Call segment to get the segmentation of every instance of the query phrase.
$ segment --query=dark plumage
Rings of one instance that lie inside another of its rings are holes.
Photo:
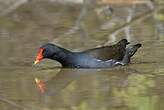
[[[122,60],[122,59],[124,56],[126,48],[126,44],[127,45],[130,43],[125,39],[120,40],[118,43],[114,44],[116,45],[107,46],[96,48],[90,49],[83,52],[91,55],[98,59],[105,60],[115,59],[116,60]]]
[[[141,48],[141,44],[139,44],[133,45],[127,48],[126,47],[127,44],[129,44],[127,40],[125,39],[122,40],[113,46],[109,46],[91,49],[81,52],[73,52],[63,48],[50,43],[44,45],[40,47],[40,48],[35,64],[39,62],[41,60],[45,58],[55,60],[61,63],[63,67],[74,68],[101,68],[112,67],[121,64],[121,65],[125,65],[129,63],[130,61],[130,57],[132,57],[135,53],[140,46]]]

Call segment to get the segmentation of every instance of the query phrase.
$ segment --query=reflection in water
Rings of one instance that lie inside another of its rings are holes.
[[[121,69],[117,70],[90,70],[80,69],[82,70],[74,69],[62,69],[57,75],[46,82],[47,93],[45,95],[43,100],[45,105],[45,106],[52,107],[60,107],[63,105],[72,105],[77,106],[82,105],[80,104],[84,102],[87,103],[92,103],[92,101],[101,102],[102,104],[107,102],[102,101],[104,100],[109,100],[108,95],[110,95],[111,90],[113,86],[121,86],[123,87],[127,85],[127,77],[129,73],[125,73],[125,71],[124,69],[120,70]],[[98,104],[94,103],[96,104],[93,103],[94,107],[95,106]],[[117,76],[121,76],[122,77],[117,77]],[[54,104],[54,100],[55,98],[55,102]]]
[[[164,92],[164,85],[163,81],[164,79],[163,75],[164,71],[163,67],[164,63],[163,54],[164,56],[163,46],[164,42],[160,42],[144,42],[143,47],[132,59],[132,63],[126,66],[122,66],[110,69],[62,69],[58,67],[53,67],[48,63],[43,61],[42,63],[36,66],[31,66],[27,65],[23,66],[5,66],[0,68],[0,107],[2,110],[6,110],[10,109],[15,110],[25,109],[30,110],[69,110],[67,109],[74,110],[130,110],[163,110]],[[36,77],[43,80],[46,82],[46,93],[41,95],[34,81],[35,76]]]
[[[59,72],[56,76],[51,79],[46,83],[47,87],[47,93],[44,97],[44,103],[46,107],[57,108],[59,108],[65,105],[79,109],[100,109],[119,108],[122,110],[122,108],[128,108],[140,110],[150,110],[154,108],[156,103],[157,103],[158,96],[154,95],[149,95],[149,92],[151,88],[153,88],[155,83],[152,75],[133,74],[128,69],[128,73],[126,69],[112,70],[66,70],[64,69]]]
[[[143,44],[142,48],[138,51],[132,59],[132,63],[124,67],[118,67],[111,69],[91,69],[87,70],[67,69],[55,68],[51,66],[55,63],[46,60],[36,66],[32,66],[33,61],[37,52],[39,45],[49,41],[54,41],[60,44],[64,47],[68,46],[68,48],[76,49],[75,47],[83,49],[94,47],[97,45],[103,44],[110,41],[108,38],[112,31],[121,26],[127,16],[127,11],[121,7],[114,10],[114,17],[96,16],[95,12],[89,9],[88,15],[82,24],[81,31],[77,31],[77,33],[63,36],[74,24],[79,14],[79,7],[77,7],[77,11],[74,12],[75,8],[66,8],[65,5],[61,7],[57,4],[50,4],[43,1],[40,5],[38,1],[33,4],[31,1],[31,3],[25,4],[8,15],[0,18],[0,95],[0,110],[164,110],[164,53],[163,20],[163,10],[155,10],[156,15],[144,18],[144,20],[133,22],[130,32],[126,32],[131,34],[131,40],[135,41],[139,41]],[[47,90],[45,94],[40,94],[34,80],[35,77],[46,81]],[[137,6],[135,11],[136,17],[145,10],[144,10],[143,6]],[[122,39],[123,34],[122,32],[116,35],[117,39]],[[110,23],[105,22],[108,18],[113,21]],[[83,31],[87,31],[87,35],[85,35]],[[106,26],[107,23],[110,27]],[[37,8],[35,7],[37,3]]]
[[[163,89],[164,83],[162,83],[164,78],[162,75],[158,76],[153,74],[150,69],[150,73],[144,73],[142,69],[142,64],[133,64],[123,67],[118,67],[111,69],[63,69],[57,68],[43,69],[39,67],[31,68],[16,68],[2,69],[0,76],[0,83],[4,86],[0,86],[0,106],[5,110],[6,110],[12,107],[12,110],[16,110],[21,108],[34,110],[43,110],[47,109],[64,110],[70,109],[81,110],[107,110],[111,109],[124,110],[164,110],[159,106],[163,101]],[[46,94],[40,94],[34,80],[35,76],[46,81]]]

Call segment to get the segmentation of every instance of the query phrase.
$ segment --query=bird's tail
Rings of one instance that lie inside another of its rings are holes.
[[[126,48],[126,52],[121,62],[122,65],[126,65],[130,62],[130,58],[137,52],[138,48],[139,48],[143,45],[139,43],[137,44],[136,44]]]

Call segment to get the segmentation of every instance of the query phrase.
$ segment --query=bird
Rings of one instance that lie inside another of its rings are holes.
[[[130,61],[130,59],[136,52],[141,46],[141,44],[140,43],[133,45],[129,47],[125,47],[130,43],[125,39],[123,39],[114,45],[101,47],[97,48],[89,49],[84,51],[78,52],[73,52],[51,43],[47,43],[41,46],[39,49],[37,57],[34,63],[35,64],[39,63],[42,59],[46,59],[46,58],[58,61],[60,64],[61,62],[62,67],[67,68],[110,68],[119,65],[127,65]]]
[[[82,52],[85,53],[86,53],[91,55],[98,59],[105,60],[103,61],[113,59],[118,60],[122,60],[122,59],[124,56],[126,48],[126,44],[127,45],[131,43],[126,40],[128,39],[123,39],[121,40],[117,43],[113,45],[100,47],[96,48],[89,49],[85,51]]]

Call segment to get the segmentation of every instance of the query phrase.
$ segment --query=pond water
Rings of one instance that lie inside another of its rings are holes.
[[[25,64],[20,66],[15,64],[6,66],[1,66],[0,73],[0,108],[3,110],[21,110],[19,109],[28,110],[110,110],[163,110],[164,106],[163,104],[164,100],[164,81],[163,83],[164,77],[164,42],[160,41],[150,41],[148,42],[142,42],[143,46],[136,54],[132,59],[131,64],[124,66],[120,66],[110,69],[63,69],[57,66],[53,65],[52,66],[53,62],[43,61],[37,65],[33,65]],[[36,77],[45,81],[46,86],[46,90],[45,94],[41,94],[34,80]]]
[[[153,15],[153,11],[143,8],[145,6],[136,6],[135,13],[136,19],[140,18],[139,14],[144,15],[144,11],[146,15],[143,20],[134,20],[129,30],[130,37],[126,37],[131,41],[141,42],[142,46],[131,59],[131,63],[126,66],[119,66],[114,68],[98,69],[63,69],[56,61],[44,60],[37,65],[33,65],[37,52],[38,47],[43,43],[51,41],[61,45],[65,48],[73,50],[77,49],[78,51],[104,44],[109,41],[113,42],[110,36],[111,32],[114,32],[114,29],[118,29],[125,26],[124,24],[126,20],[128,8],[114,7],[114,15],[110,16],[104,16],[98,15],[93,7],[89,8],[88,14],[82,23],[82,32],[78,31],[68,36],[62,33],[67,32],[74,24],[80,12],[80,7],[70,8],[56,4],[48,3],[48,4],[43,0],[40,5],[38,1],[29,0],[29,3],[25,4],[19,8],[5,16],[0,18],[0,110],[164,110],[164,58],[163,17],[162,10],[160,15]],[[46,89],[45,93],[41,94],[35,82],[35,78],[45,81]],[[123,39],[125,35],[121,33],[114,37],[118,37],[114,40]],[[163,4],[159,7],[163,8]],[[161,21],[156,18],[161,18]]]

